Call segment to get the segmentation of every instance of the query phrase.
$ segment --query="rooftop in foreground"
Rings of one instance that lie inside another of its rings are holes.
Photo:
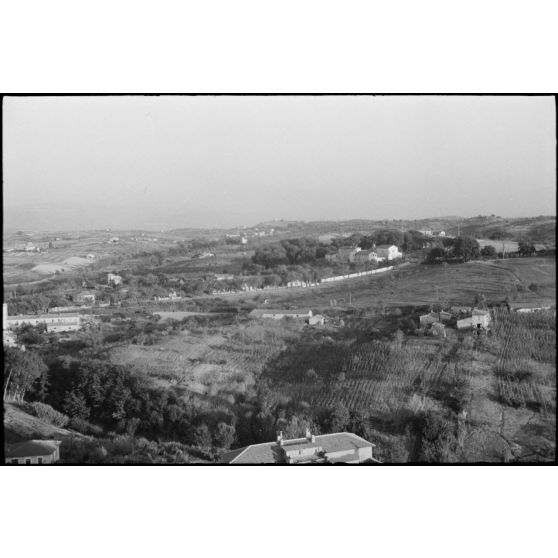
[[[262,464],[301,463],[379,463],[372,455],[372,449],[375,445],[350,432],[342,432],[315,436],[307,431],[306,437],[287,440],[284,440],[280,432],[276,442],[270,442],[252,445],[225,453],[221,458],[221,463],[234,464]]]

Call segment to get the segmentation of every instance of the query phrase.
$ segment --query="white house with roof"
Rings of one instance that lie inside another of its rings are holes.
[[[344,432],[321,435],[313,435],[308,429],[304,438],[289,439],[285,440],[281,431],[275,442],[252,445],[225,453],[221,458],[221,463],[232,464],[289,464],[350,463],[354,464],[365,463],[381,463],[372,456],[375,445],[350,432]]]
[[[483,310],[474,308],[470,316],[457,321],[457,328],[460,329],[474,328],[476,329],[487,328],[491,320],[490,313],[488,310]]]
[[[389,245],[385,244],[386,245],[378,245],[373,248],[377,256],[388,260],[389,261],[403,257],[403,254],[399,250],[397,246],[393,245]]]
[[[123,279],[122,278],[122,277],[114,273],[108,273],[107,276],[107,284],[110,286],[116,286],[121,284]]]
[[[34,464],[49,464],[57,462],[60,458],[60,451],[59,449],[61,442],[57,440],[31,440],[14,444],[9,447],[5,453],[5,464],[23,464],[27,465]]]

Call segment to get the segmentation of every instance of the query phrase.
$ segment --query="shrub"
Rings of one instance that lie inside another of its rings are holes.
[[[65,427],[69,421],[69,417],[55,410],[54,408],[47,404],[39,402],[32,402],[31,405],[32,413],[36,416],[46,421],[55,426],[61,427]]]
[[[102,428],[89,422],[88,421],[78,417],[72,417],[69,422],[70,428],[80,433],[87,435],[92,435],[97,437],[102,436],[104,432]]]

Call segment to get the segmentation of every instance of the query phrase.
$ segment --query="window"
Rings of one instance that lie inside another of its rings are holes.
[[[43,459],[42,457],[38,457],[38,464],[42,464],[43,463]]]
[[[26,465],[31,464],[31,459],[27,458],[26,460],[25,458],[25,463]]]
[[[18,459],[11,459],[11,464],[18,464]]]

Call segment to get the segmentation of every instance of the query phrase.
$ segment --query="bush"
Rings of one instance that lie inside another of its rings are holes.
[[[70,420],[68,416],[55,410],[54,408],[47,404],[39,402],[33,402],[30,406],[34,415],[46,421],[55,426],[61,427],[65,427]]]
[[[70,428],[80,433],[87,435],[92,435],[97,437],[102,436],[104,432],[102,428],[87,421],[81,418],[77,417],[71,417],[69,424]]]

